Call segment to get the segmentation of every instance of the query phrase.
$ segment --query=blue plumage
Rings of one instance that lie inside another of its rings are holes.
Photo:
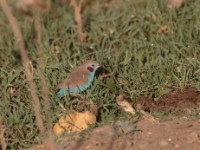
[[[87,89],[92,83],[94,79],[95,73],[96,71],[100,66],[97,62],[93,61],[88,61],[86,62],[77,68],[72,72],[71,72],[65,80],[56,86],[56,90],[58,90],[57,96],[61,97],[72,94],[79,93]]]

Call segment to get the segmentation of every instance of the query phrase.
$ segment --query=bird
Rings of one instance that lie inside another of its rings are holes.
[[[76,94],[81,92],[87,89],[92,83],[94,79],[95,75],[95,73],[101,66],[98,62],[91,60],[85,61],[82,65],[78,66],[75,70],[70,73],[69,74],[64,80],[55,87],[56,92],[57,90],[57,95],[60,97],[68,96]]]

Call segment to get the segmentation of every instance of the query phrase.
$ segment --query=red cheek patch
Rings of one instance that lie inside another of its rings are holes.
[[[91,72],[93,72],[95,70],[91,67],[87,67],[87,69]]]

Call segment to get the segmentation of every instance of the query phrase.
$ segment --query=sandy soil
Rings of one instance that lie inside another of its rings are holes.
[[[75,140],[67,142],[58,148],[61,150],[67,149],[65,150],[111,150],[109,149],[118,150],[150,150],[148,149],[155,150],[170,150],[174,149],[187,150],[200,150],[200,120],[190,120],[190,121],[183,119],[174,119],[176,120],[171,120],[160,123],[151,122],[146,120],[141,121],[137,123],[137,128],[139,131],[125,135],[120,135],[113,134],[114,127],[110,125],[105,126],[98,129],[93,130],[84,140],[80,137]]]

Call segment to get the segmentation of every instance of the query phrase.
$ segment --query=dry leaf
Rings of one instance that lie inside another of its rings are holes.
[[[182,6],[183,2],[183,0],[168,0],[167,7],[170,8],[180,8]]]
[[[96,123],[96,116],[92,113],[88,111],[81,113],[80,112],[76,112],[69,114],[64,117],[60,118],[58,122],[54,125],[53,130],[53,131],[56,135],[60,135],[66,131],[74,131],[79,132],[86,129],[91,125],[95,123]]]
[[[154,117],[148,113],[143,110],[141,105],[139,103],[137,106],[137,110],[142,114],[144,119],[152,122],[159,123],[159,120]]]
[[[140,110],[140,113],[143,114],[144,119],[148,120],[149,121],[158,123],[159,121],[153,117],[153,116],[148,113],[147,114],[144,110]]]
[[[155,23],[157,19],[156,15],[152,12],[151,15],[151,19],[153,23]]]
[[[135,110],[134,109],[128,101],[124,99],[122,95],[120,95],[116,97],[116,101],[119,106],[125,111],[130,113],[134,115],[135,114]]]
[[[158,30],[157,33],[160,34],[168,34],[169,33],[169,29],[167,25],[161,25]]]

